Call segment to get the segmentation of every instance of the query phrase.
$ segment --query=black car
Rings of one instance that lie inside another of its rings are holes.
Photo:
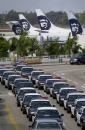
[[[45,83],[45,87],[44,90],[48,95],[50,93],[50,89],[54,87],[53,86],[54,82],[60,82],[64,80],[61,79],[47,79]]]
[[[70,88],[61,88],[59,94],[59,102],[60,106],[63,106],[64,104],[64,100],[67,96],[68,93],[72,93],[77,92],[76,88],[72,88],[68,87]]]
[[[38,78],[38,89],[44,89],[44,86],[47,79],[52,79],[53,78],[52,75],[48,74],[41,74],[43,75],[39,75]]]
[[[75,55],[71,57],[70,62],[70,64],[85,64],[85,53],[81,53],[76,55]]]
[[[26,78],[30,79],[31,72],[35,69],[32,67],[22,67],[21,71],[21,75]]]
[[[4,85],[5,85],[6,88],[6,84],[8,76],[11,75],[16,74],[16,72],[14,71],[8,70],[10,71],[5,71],[2,76],[2,81],[0,82]]]
[[[18,108],[20,105],[20,101],[22,101],[25,94],[28,93],[36,93],[36,90],[33,88],[28,87],[30,88],[27,87],[23,87],[25,88],[20,88],[20,89],[17,96],[17,104]]]
[[[9,75],[7,79],[8,81],[7,88],[12,90],[12,86],[14,86],[14,83],[15,79],[20,78],[21,78],[21,75],[16,75],[18,74],[14,75]]]
[[[28,81],[30,82],[18,82],[14,88],[15,97],[17,95],[21,87],[22,88],[26,88],[24,87],[29,88],[29,87],[33,88],[34,87],[32,82]]]
[[[30,105],[27,111],[27,116],[31,122],[32,120],[32,116],[34,116],[36,114],[37,110],[37,108],[42,107],[51,107],[52,106],[49,100],[43,99],[37,99],[35,100],[36,99],[32,100],[31,101]]]
[[[36,71],[32,71],[31,75],[31,79],[34,85],[37,87],[36,85],[38,76],[45,73],[43,72],[45,71],[37,70]]]
[[[67,100],[66,103],[66,108],[67,112],[71,112],[71,106],[75,104],[74,103],[76,99],[80,99],[85,98],[85,94],[81,93],[71,93],[71,95],[70,93],[66,99]]]
[[[58,110],[56,109],[58,108],[52,107],[39,107],[35,116],[34,120],[45,119],[49,119],[47,118],[52,119],[54,119],[58,121],[60,125],[64,126],[63,125],[63,121],[62,118],[63,114],[60,114]]]
[[[31,94],[28,93],[24,95],[23,100],[21,104],[21,109],[24,114],[26,114],[26,110],[28,106],[29,107],[31,100],[35,99],[39,99],[43,97],[39,94],[37,93],[29,93]]]

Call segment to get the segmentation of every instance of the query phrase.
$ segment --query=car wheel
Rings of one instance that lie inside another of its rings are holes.
[[[32,121],[32,117],[33,116],[29,115],[29,121]]]

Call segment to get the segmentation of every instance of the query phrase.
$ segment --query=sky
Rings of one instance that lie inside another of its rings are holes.
[[[77,12],[81,12],[85,11],[85,0],[0,0],[0,13],[4,12],[9,11],[12,9],[18,11],[22,11],[26,12],[25,11],[29,12],[32,11],[34,12],[36,8],[40,8],[41,9],[45,12],[54,11],[70,11]]]

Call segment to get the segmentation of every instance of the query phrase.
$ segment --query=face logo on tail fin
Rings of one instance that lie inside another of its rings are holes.
[[[82,34],[83,31],[81,26],[77,19],[70,19],[69,22],[71,29],[73,37],[74,36],[76,36],[78,34]]]
[[[13,32],[17,35],[21,35],[22,31],[22,28],[20,24],[14,24],[12,27]]]
[[[49,30],[51,26],[51,24],[49,20],[48,20],[46,16],[38,16],[38,20],[41,28],[43,30]]]
[[[30,25],[26,19],[22,19],[19,21],[24,31],[28,31],[30,29]]]

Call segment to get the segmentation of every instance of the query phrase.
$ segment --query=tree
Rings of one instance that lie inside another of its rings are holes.
[[[0,40],[0,58],[3,57],[7,57],[8,55],[9,46],[9,42],[5,40],[5,39],[1,37]]]
[[[8,42],[10,42],[10,51],[16,51],[18,40],[18,38],[17,40],[14,36],[13,38],[9,40],[12,40]]]
[[[81,47],[82,46],[78,45],[77,40],[77,36],[72,38],[70,37],[70,33],[64,47],[65,51],[65,53],[69,55],[70,57],[71,54],[75,54],[78,53],[79,49],[81,49]]]
[[[59,55],[59,49],[60,51],[59,47],[60,49],[59,38],[55,39],[54,41],[50,41],[48,40],[44,43],[44,47],[48,54],[49,55]]]

